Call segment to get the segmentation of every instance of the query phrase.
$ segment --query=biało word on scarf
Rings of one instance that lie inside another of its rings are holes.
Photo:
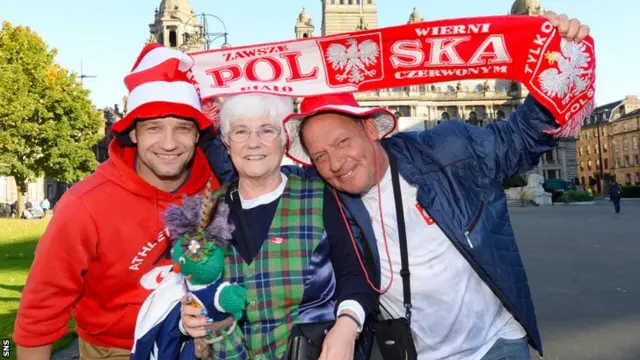
[[[520,82],[528,88],[531,94],[553,114],[560,127],[550,132],[556,137],[568,137],[576,134],[580,129],[583,119],[591,113],[594,106],[595,84],[595,57],[594,42],[591,36],[580,42],[563,40],[552,24],[542,17],[514,16],[493,16],[424,22],[328,36],[193,53],[194,65],[191,69],[203,98],[249,92],[258,92],[294,96],[305,96],[364,91],[467,79],[504,79]]]

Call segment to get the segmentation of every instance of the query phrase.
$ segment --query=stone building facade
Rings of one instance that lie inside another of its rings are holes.
[[[604,181],[604,192],[608,191],[606,183],[613,178],[624,184],[629,177],[632,184],[636,183],[635,154],[640,155],[637,148],[633,149],[634,140],[637,144],[638,134],[634,134],[637,129],[638,124],[634,122],[638,115],[637,111],[640,107],[640,101],[637,96],[627,96],[623,99],[596,107],[590,117],[585,120],[583,127],[578,137],[576,152],[578,160],[578,176],[581,184],[590,186],[599,192],[601,191],[600,170]],[[627,146],[625,151],[625,141]],[[600,165],[602,160],[602,170]]]
[[[614,171],[616,180],[623,185],[640,185],[640,149],[639,145],[640,135],[640,108],[620,117],[611,123],[611,140],[615,167]]]

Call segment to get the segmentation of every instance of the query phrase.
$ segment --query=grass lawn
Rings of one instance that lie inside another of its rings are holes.
[[[48,222],[48,218],[40,220],[24,220],[0,218],[0,336],[4,339],[11,338],[12,333],[19,302],[29,269],[33,261],[35,248],[40,237],[44,231]],[[70,324],[70,331],[66,336],[54,345],[54,351],[67,346],[76,335],[74,330],[75,326],[72,320]],[[11,359],[15,359],[15,346],[11,340]]]

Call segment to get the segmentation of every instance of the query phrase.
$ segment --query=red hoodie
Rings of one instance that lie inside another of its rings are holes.
[[[70,311],[76,320],[78,336],[89,342],[100,346],[132,349],[136,319],[142,303],[170,270],[171,261],[162,257],[167,245],[162,214],[169,204],[181,201],[183,195],[194,195],[204,190],[207,180],[212,179],[213,190],[220,186],[213,175],[201,150],[197,149],[188,179],[174,195],[151,186],[134,171],[136,148],[121,147],[115,139],[109,146],[110,159],[100,165],[94,173],[70,188],[56,205],[54,215],[37,247],[34,260],[22,296],[13,334],[16,343],[27,348],[53,343],[67,333]]]

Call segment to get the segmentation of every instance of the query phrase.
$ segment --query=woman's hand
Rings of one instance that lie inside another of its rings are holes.
[[[319,360],[353,360],[355,344],[358,336],[358,326],[354,321],[346,317],[338,318],[334,325],[325,338],[322,348],[322,352]]]
[[[181,301],[182,305],[181,312],[181,327],[186,334],[194,338],[198,338],[203,337],[212,332],[221,329],[226,328],[232,325],[235,319],[231,316],[230,316],[224,320],[216,322],[206,316],[206,310],[203,308],[192,306],[192,294],[186,294]]]

